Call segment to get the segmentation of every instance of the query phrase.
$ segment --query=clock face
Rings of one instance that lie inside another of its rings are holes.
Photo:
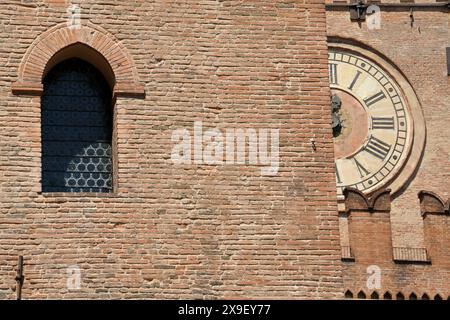
[[[356,188],[365,193],[369,193],[389,183],[403,166],[408,156],[412,138],[412,120],[398,84],[379,66],[373,62],[359,55],[344,51],[338,51],[330,50],[329,55],[329,72],[332,96],[331,101],[333,134],[334,138],[336,175],[338,195],[342,195],[343,190],[346,186]]]

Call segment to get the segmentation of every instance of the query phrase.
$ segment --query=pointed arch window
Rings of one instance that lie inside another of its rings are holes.
[[[42,192],[112,192],[112,95],[110,87],[104,77],[94,66],[83,60],[76,58],[71,58],[56,65],[48,72],[43,81],[44,89],[41,102],[42,173]]]

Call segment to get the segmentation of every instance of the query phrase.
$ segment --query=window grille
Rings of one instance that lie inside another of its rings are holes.
[[[91,64],[79,59],[69,59],[55,66],[45,77],[41,108],[42,158],[42,192],[110,192],[112,188],[112,155],[111,144],[112,130],[111,91],[103,76]]]

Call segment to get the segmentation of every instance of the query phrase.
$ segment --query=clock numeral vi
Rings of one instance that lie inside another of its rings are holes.
[[[394,130],[394,117],[372,117],[372,129],[389,129]]]
[[[369,153],[378,158],[382,160],[384,160],[387,155],[390,151],[391,145],[388,144],[378,139],[373,136],[370,136],[369,141],[366,146],[364,150]]]

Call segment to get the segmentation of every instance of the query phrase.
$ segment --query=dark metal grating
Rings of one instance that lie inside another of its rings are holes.
[[[448,47],[446,48],[446,52],[447,68],[447,75],[450,76],[450,47]]]
[[[343,260],[347,260],[354,261],[354,259],[355,259],[350,246],[341,246],[341,259]]]
[[[80,59],[69,59],[59,64],[49,72],[44,81],[44,92],[42,98],[42,192],[111,192],[112,186],[111,135],[112,137],[111,92],[103,76],[94,67]]]

